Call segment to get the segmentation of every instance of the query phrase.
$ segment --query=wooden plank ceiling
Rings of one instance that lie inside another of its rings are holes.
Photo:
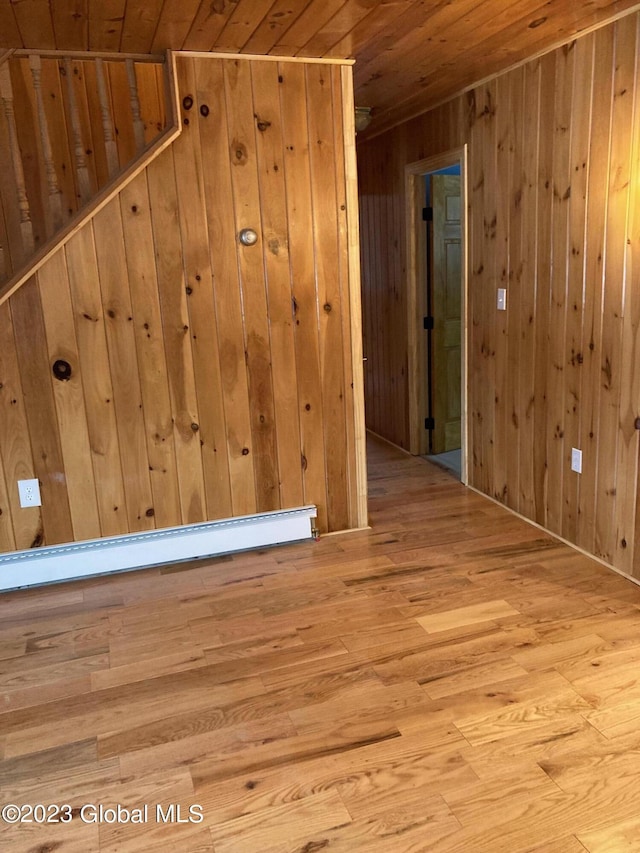
[[[482,79],[614,17],[640,6],[635,0],[413,0],[171,0],[0,0],[0,48],[13,48],[109,51],[148,53],[166,49],[234,52],[309,57],[355,58],[356,104],[373,107],[375,119],[371,132],[427,109]]]

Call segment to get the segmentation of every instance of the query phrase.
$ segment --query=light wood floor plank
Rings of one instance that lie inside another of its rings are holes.
[[[640,850],[640,678],[640,589],[461,485],[448,473],[372,439],[369,444],[370,528],[273,549],[0,595],[0,787],[4,803],[70,803],[74,816],[71,824],[15,826],[0,822],[0,849],[5,853],[44,850],[76,853],[315,853],[617,853]],[[153,807],[147,824],[83,823],[81,806]],[[183,823],[157,820],[155,805],[179,807]],[[192,805],[201,805],[202,821],[183,821]]]

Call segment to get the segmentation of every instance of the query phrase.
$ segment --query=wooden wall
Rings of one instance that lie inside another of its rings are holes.
[[[404,205],[404,165],[468,143],[469,351],[469,484],[620,569],[640,577],[640,542],[636,536],[638,433],[633,424],[640,411],[640,115],[638,14],[634,14],[501,76],[359,147],[363,259],[364,352],[367,357],[365,385],[368,427],[404,448],[409,446]],[[570,470],[571,447],[583,450],[583,474]],[[508,311],[496,312],[496,288],[508,288]]]
[[[343,130],[343,107],[351,116],[351,68],[330,64],[177,57],[183,134],[89,222],[0,308],[0,551],[86,539],[316,503],[321,531],[345,529],[359,523],[350,300],[357,306],[347,242],[353,242],[347,199],[353,143]],[[42,510],[18,508],[17,478],[39,477],[43,500]],[[236,234],[243,227],[254,228],[260,237],[256,246],[241,247]],[[70,366],[70,377],[55,378],[59,361]]]

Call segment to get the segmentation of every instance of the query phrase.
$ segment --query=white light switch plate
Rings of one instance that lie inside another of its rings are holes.
[[[498,288],[497,293],[497,306],[498,310],[505,311],[506,309],[506,288]]]

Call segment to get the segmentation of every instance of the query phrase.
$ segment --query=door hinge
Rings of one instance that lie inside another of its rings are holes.
[[[423,221],[428,222],[433,221],[433,207],[425,207],[422,211],[422,215]]]
[[[427,316],[425,317],[424,318],[424,329],[427,330],[434,330],[434,320],[433,316]]]
[[[429,417],[425,419],[425,429],[428,430],[434,430],[435,428],[435,420],[433,417]]]

